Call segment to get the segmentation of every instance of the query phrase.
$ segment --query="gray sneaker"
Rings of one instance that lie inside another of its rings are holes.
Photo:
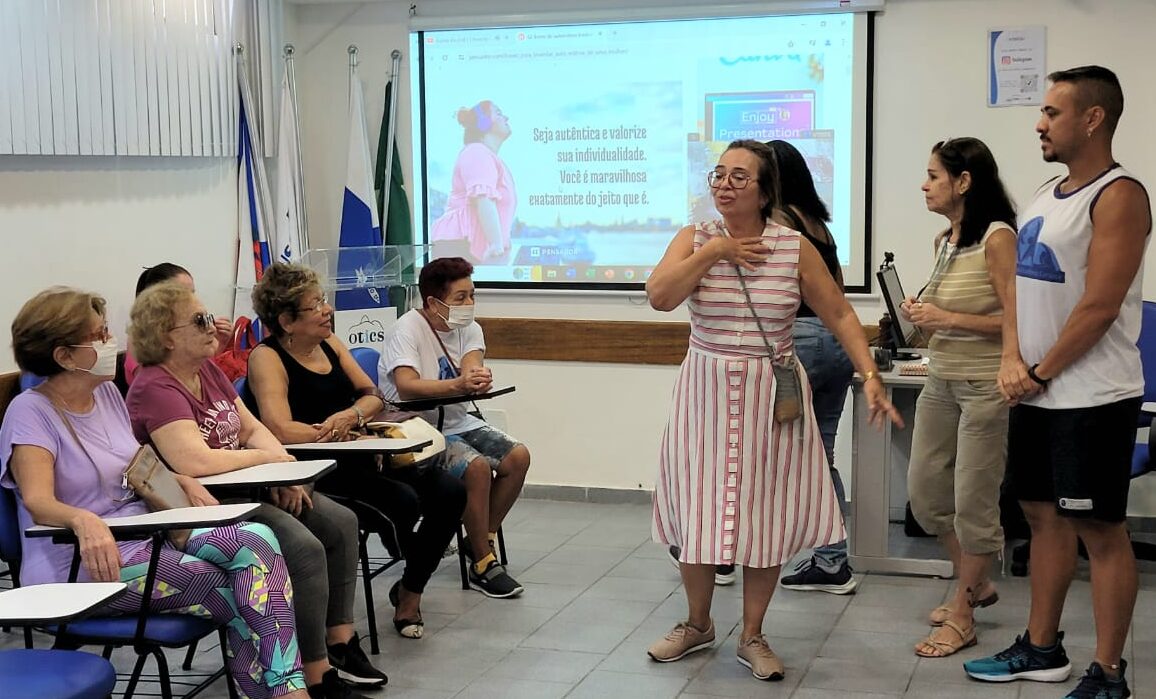
[[[671,662],[679,660],[691,653],[709,648],[715,640],[715,631],[712,619],[709,629],[705,631],[700,631],[686,622],[680,622],[661,639],[654,643],[648,650],[648,655],[654,660],[660,662]]]
[[[472,563],[469,570],[469,583],[470,587],[481,592],[485,595],[492,598],[510,598],[520,595],[525,589],[507,573],[505,567],[493,559],[482,574],[477,574]]]

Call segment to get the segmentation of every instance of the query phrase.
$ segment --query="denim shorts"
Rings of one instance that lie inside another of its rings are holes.
[[[469,431],[446,437],[446,448],[439,463],[440,467],[459,478],[463,476],[468,465],[479,456],[485,458],[493,471],[497,471],[499,464],[520,443],[502,431],[490,425],[484,425]]]

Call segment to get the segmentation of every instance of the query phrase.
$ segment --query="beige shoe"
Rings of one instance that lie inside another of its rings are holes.
[[[712,619],[709,629],[701,631],[685,622],[680,622],[661,639],[653,644],[648,651],[648,655],[654,660],[660,662],[670,662],[679,660],[691,653],[709,648],[715,640],[715,631]]]
[[[759,680],[776,681],[784,679],[784,666],[782,662],[770,648],[764,634],[759,634],[739,643],[737,657],[739,663],[751,669],[753,676]]]

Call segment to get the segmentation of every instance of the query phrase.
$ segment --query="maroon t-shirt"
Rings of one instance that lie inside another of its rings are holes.
[[[150,443],[150,433],[176,420],[191,420],[196,423],[202,437],[210,448],[240,449],[239,438],[241,419],[236,406],[237,393],[223,372],[210,361],[205,361],[199,370],[202,398],[197,398],[175,377],[160,366],[140,367],[128,393],[126,400],[134,434],[141,443]]]

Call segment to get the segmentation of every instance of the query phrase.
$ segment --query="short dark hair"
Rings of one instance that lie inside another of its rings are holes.
[[[469,277],[473,274],[474,269],[472,264],[463,258],[459,257],[446,257],[433,260],[422,267],[419,277],[419,288],[422,298],[422,306],[430,296],[440,299],[445,295],[450,285],[461,279]]]
[[[135,292],[135,296],[139,296],[144,290],[152,286],[169,281],[180,275],[192,276],[186,269],[174,263],[167,262],[163,262],[152,267],[145,268],[138,278]]]
[[[780,207],[796,207],[805,215],[819,221],[829,222],[831,218],[828,208],[819,196],[816,190],[813,177],[803,155],[790,143],[782,140],[775,140],[767,142],[776,157],[779,177]]]
[[[1124,108],[1124,98],[1121,85],[1115,73],[1109,69],[1096,65],[1088,65],[1065,70],[1055,71],[1047,77],[1053,83],[1069,83],[1075,85],[1081,106],[1085,110],[1095,106],[1101,107],[1105,113],[1105,122],[1110,134],[1114,133]]]
[[[1000,178],[997,164],[989,148],[979,138],[963,137],[942,141],[933,145],[932,152],[952,177],[959,177],[965,172],[970,173],[971,179],[970,187],[964,195],[960,237],[958,247],[963,248],[979,243],[992,223],[998,221],[1006,223],[1016,230],[1016,215],[1015,208]]]
[[[301,312],[299,307],[302,299],[310,291],[322,289],[320,278],[316,272],[310,268],[299,264],[277,262],[265,269],[261,278],[252,289],[251,300],[254,310],[265,327],[277,338],[283,337],[285,332],[280,323],[281,313],[289,313],[292,318],[296,318]]]
[[[774,151],[765,143],[751,139],[739,139],[728,144],[726,151],[737,149],[744,149],[753,153],[760,161],[757,180],[760,192],[767,200],[762,210],[763,218],[770,218],[775,209],[779,207],[780,195],[779,173]]]

